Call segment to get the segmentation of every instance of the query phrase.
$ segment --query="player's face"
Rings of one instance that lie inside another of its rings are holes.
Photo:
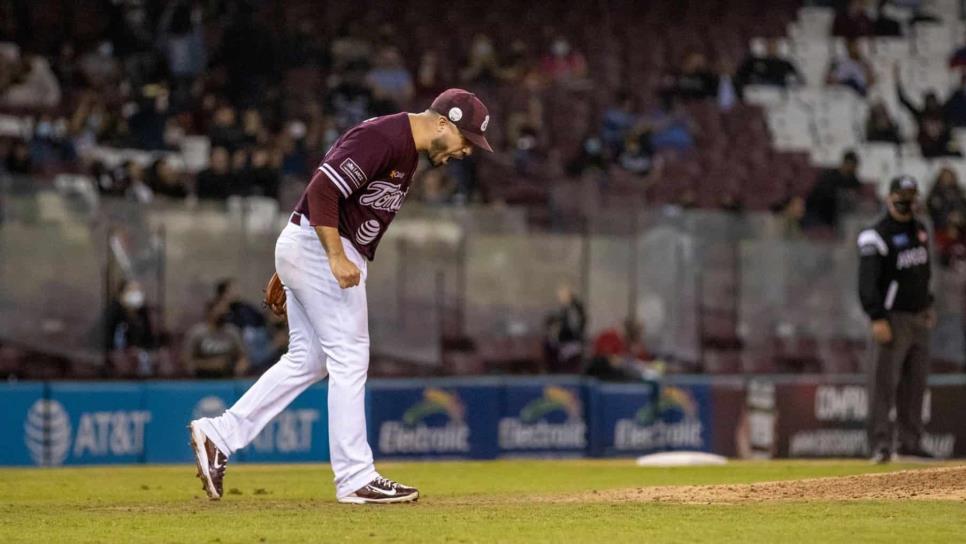
[[[427,154],[430,161],[433,166],[439,166],[447,164],[450,159],[457,160],[462,159],[471,154],[473,148],[471,143],[462,134],[456,126],[448,121],[445,121],[445,124],[441,125],[436,137],[431,141],[431,145]]]

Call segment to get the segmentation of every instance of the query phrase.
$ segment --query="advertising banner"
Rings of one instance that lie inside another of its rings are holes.
[[[413,381],[392,383],[375,383],[370,386],[367,397],[368,411],[368,433],[374,455],[378,458],[440,457],[485,459],[497,456],[497,421],[500,416],[502,388],[497,385],[467,385],[463,382],[442,382],[429,386],[421,385]]]
[[[193,462],[193,454],[189,442],[187,424],[195,418],[218,416],[235,401],[236,393],[234,383],[222,381],[208,382],[150,382],[143,385],[144,398],[143,407],[151,415],[145,431],[145,461],[151,463]]]
[[[250,445],[238,453],[242,461],[263,462],[324,462],[329,460],[328,422],[327,411],[327,382],[322,382],[311,386],[270,422],[266,426]],[[240,381],[235,384],[235,393],[242,396],[251,384],[251,381]]]
[[[664,385],[642,383],[638,384],[599,384],[593,393],[591,409],[594,426],[592,433],[592,450],[595,455],[613,456],[645,454],[660,451],[686,450],[693,451],[712,451],[712,432],[710,391],[707,385]]]
[[[45,423],[50,440],[48,457],[50,465],[73,464],[117,464],[143,462],[145,451],[145,433],[153,415],[143,407],[143,385],[136,383],[87,382],[83,383],[54,382],[49,385],[49,398],[46,402],[46,416]]]
[[[779,457],[863,457],[868,455],[867,448],[866,421],[868,406],[866,387],[858,384],[829,384],[799,383],[776,385],[775,433],[777,437],[775,453]],[[966,454],[966,428],[958,414],[966,413],[966,385],[932,385],[927,391],[923,404],[923,420],[927,424],[922,446],[937,457],[946,458]]]
[[[0,429],[4,434],[3,447],[0,447],[0,465],[52,465],[48,444],[52,441],[63,442],[64,425],[53,427],[49,424],[53,415],[63,422],[62,410],[52,415],[52,410],[56,410],[44,398],[44,385],[39,383],[0,384]]]
[[[587,453],[589,439],[587,423],[585,417],[585,389],[578,380],[565,381],[529,380],[509,381],[504,390],[503,410],[498,423],[498,440],[501,455],[583,455]]]

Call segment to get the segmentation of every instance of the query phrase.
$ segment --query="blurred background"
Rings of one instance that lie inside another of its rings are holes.
[[[857,302],[856,234],[880,212],[885,183],[900,172],[920,180],[921,214],[935,229],[935,288],[940,322],[933,336],[933,373],[963,373],[966,264],[966,158],[966,34],[960,0],[801,1],[678,0],[521,3],[514,1],[321,2],[292,0],[0,0],[0,375],[9,379],[174,378],[257,375],[286,351],[286,329],[260,306],[262,286],[273,271],[274,240],[325,150],[344,130],[369,117],[405,110],[421,112],[441,89],[460,85],[480,95],[492,112],[488,137],[496,149],[437,170],[421,166],[409,200],[382,243],[368,280],[374,377],[565,373],[627,382],[664,375],[857,374],[868,357],[868,323]]]

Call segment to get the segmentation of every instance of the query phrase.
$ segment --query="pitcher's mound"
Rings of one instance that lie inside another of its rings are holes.
[[[604,491],[580,497],[580,501],[647,501],[708,504],[713,503],[761,502],[770,501],[890,500],[908,499],[929,500],[966,500],[966,466],[949,467],[836,477],[743,484],[684,486],[666,486]]]

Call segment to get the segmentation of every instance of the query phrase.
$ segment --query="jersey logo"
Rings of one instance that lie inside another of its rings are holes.
[[[918,238],[920,242],[924,244],[927,243],[928,239],[928,233],[924,230],[919,230],[918,233]]]
[[[392,179],[403,179],[406,175],[402,172],[397,170],[392,170],[389,177]]]
[[[362,245],[368,245],[378,236],[381,230],[381,226],[378,221],[370,219],[361,224],[356,233],[356,241]]]
[[[900,252],[897,256],[897,271],[916,266],[928,264],[928,252],[926,248],[921,246],[919,247],[913,248]]]
[[[901,233],[893,236],[892,239],[894,245],[899,248],[909,245],[909,236],[905,233]]]
[[[405,198],[408,193],[408,189],[404,191],[398,186],[385,181],[373,181],[367,187],[366,193],[359,200],[360,204],[370,207],[377,210],[392,212],[396,212],[400,209]]]
[[[365,183],[367,177],[363,170],[350,158],[347,158],[341,163],[339,167],[342,172],[346,174],[349,178],[355,182],[356,186],[360,186]]]

